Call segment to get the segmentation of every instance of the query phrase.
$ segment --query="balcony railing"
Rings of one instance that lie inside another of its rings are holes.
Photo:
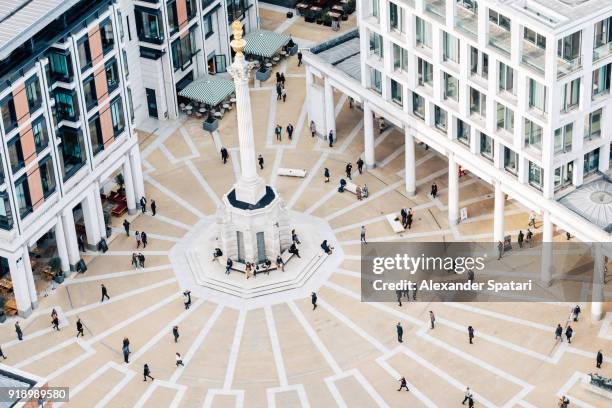
[[[594,62],[604,58],[612,54],[612,42],[610,42],[593,49],[593,58]]]
[[[561,78],[574,72],[582,68],[582,60],[581,55],[571,60],[568,60],[564,58],[558,58],[558,65],[557,78]]]
[[[473,36],[476,40],[478,36],[478,22],[477,15],[471,11],[465,9],[465,8],[458,5],[456,9],[457,15],[456,23],[456,27],[467,34]]]
[[[443,0],[428,0],[425,6],[425,10],[434,16],[445,21],[446,17],[446,2]]]
[[[511,36],[510,32],[490,24],[489,35],[489,43],[491,46],[507,56],[511,56]]]

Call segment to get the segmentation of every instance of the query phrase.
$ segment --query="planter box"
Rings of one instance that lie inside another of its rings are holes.
[[[297,43],[292,47],[288,47],[288,51],[289,55],[293,56],[293,55],[297,54],[299,48]]]
[[[0,314],[0,323],[4,323],[6,320],[7,319],[5,313],[2,311]]]
[[[323,21],[322,20],[318,20],[317,19],[316,24],[321,25],[323,24]]]
[[[332,23],[332,21],[324,21],[323,24],[324,25],[328,27],[331,27]]]
[[[56,275],[53,279],[56,283],[60,284],[64,282],[64,276],[62,275]]]
[[[311,17],[305,17],[305,22],[307,22],[311,23],[315,22],[315,18]]]
[[[271,75],[271,69],[266,69],[265,71],[257,70],[255,74],[255,78],[260,81],[265,81],[269,79]]]
[[[287,18],[292,18],[293,16],[293,12],[289,11],[286,13]]]
[[[219,123],[218,119],[215,119],[211,122],[210,122],[206,120],[203,121],[203,129],[210,132],[216,131],[218,128]]]

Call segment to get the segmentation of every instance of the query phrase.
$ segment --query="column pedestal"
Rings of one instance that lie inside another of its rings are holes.
[[[99,227],[99,217],[96,211],[95,198],[94,200],[93,191],[89,191],[85,198],[81,204],[87,237],[85,244],[87,248],[92,251],[97,251],[97,245],[101,238],[101,235]]]

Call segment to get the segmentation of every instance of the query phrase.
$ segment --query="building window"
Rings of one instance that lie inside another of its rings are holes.
[[[564,95],[563,98],[563,102],[562,111],[566,112],[573,109],[578,107],[580,94],[580,78],[576,78],[576,79],[572,81],[565,84],[563,90]]]
[[[404,32],[404,11],[402,7],[398,7],[395,3],[391,2],[389,4],[389,25],[392,30],[398,31],[402,33]]]
[[[477,115],[483,118],[487,117],[486,116],[486,96],[475,89],[470,87],[470,115]]]
[[[419,57],[417,62],[418,68],[418,84],[427,86],[432,87],[433,83],[433,65],[428,62],[420,58]]]
[[[534,108],[542,112],[546,112],[547,93],[545,86],[530,78],[529,79],[529,107]]]
[[[412,97],[413,106],[412,110],[413,114],[422,119],[426,118],[425,117],[425,107],[424,98],[421,96],[413,92]]]
[[[9,96],[0,103],[0,110],[4,127],[5,134],[10,131],[17,127],[18,123],[17,122],[16,112],[13,97]]]
[[[100,33],[103,51],[105,54],[113,48],[114,44],[114,35],[111,20],[107,19],[100,24]]]
[[[599,167],[599,148],[585,154],[584,157],[584,166],[583,164],[584,176],[589,175],[597,171]]]
[[[119,79],[118,68],[116,60],[113,58],[112,60],[106,63],[105,67],[107,86],[109,94],[118,88],[119,84]]]
[[[14,174],[20,170],[25,166],[24,158],[21,143],[20,136],[18,135],[7,143],[8,153],[10,166],[13,173]]]
[[[42,116],[32,123],[32,129],[34,141],[37,153],[39,153],[48,146],[48,137],[47,128],[44,116]]]
[[[371,15],[375,17],[376,17],[377,21],[379,21],[379,0],[372,0],[371,3]]]
[[[123,24],[123,20],[122,15],[120,11],[117,11],[118,31],[119,29],[120,39],[122,43],[123,41],[125,36]]]
[[[470,45],[470,71],[471,75],[478,75],[485,79],[488,78],[488,65],[489,63],[488,58],[488,54],[481,52],[476,48]]]
[[[609,55],[609,48],[608,44],[612,43],[612,17],[609,17],[603,20],[602,20],[595,24],[594,35],[594,43],[593,48],[594,60],[597,60],[604,56]],[[604,51],[600,53],[599,50]]]
[[[89,39],[87,35],[84,35],[78,42],[77,49],[79,62],[79,66],[81,69],[81,71],[84,71],[92,65],[91,53],[89,43]]]
[[[170,35],[171,35],[179,31],[179,25],[177,13],[176,1],[173,0],[168,2],[166,6],[168,23],[168,28]]]
[[[92,73],[84,82],[83,85],[84,96],[87,112],[94,108],[98,103],[94,77]]]
[[[403,88],[401,84],[392,79],[391,80],[391,96],[393,101],[401,106],[402,106],[402,96]]]
[[[49,54],[49,72],[50,82],[60,81],[67,82],[71,82],[73,73],[72,69],[72,65],[69,59],[71,57],[58,51],[51,51]]]
[[[197,9],[197,5],[196,0],[185,0],[187,12],[187,16],[188,20],[190,20],[196,15]]]
[[[125,49],[122,49],[122,56],[124,69],[126,78],[129,76],[129,67],[127,53]]]
[[[100,121],[99,115],[95,115],[89,122],[89,127],[90,141],[92,146],[93,156],[100,152],[104,149],[104,143],[102,131]]]
[[[79,113],[78,106],[76,99],[76,94],[60,88],[56,88],[54,95],[55,103],[54,111],[55,109],[56,122],[58,123],[64,120],[75,122],[78,120]]]
[[[130,87],[127,88],[128,106],[129,108],[130,118],[133,124],[135,117],[135,115],[133,103],[132,91]]]
[[[447,112],[443,109],[436,105],[434,107],[434,124],[436,128],[446,133],[447,129]]]
[[[374,32],[370,32],[370,55],[375,55],[380,59],[384,58],[383,57],[383,43],[382,36]]]
[[[542,127],[529,120],[525,118],[524,121],[524,129],[525,143],[527,147],[531,146],[541,151],[542,143]]]
[[[29,111],[32,112],[36,111],[42,104],[42,99],[39,81],[38,76],[26,81],[25,87],[27,99],[28,101]]]
[[[513,88],[514,80],[513,69],[509,67],[505,64],[499,61],[499,90],[507,92],[514,95],[514,86]]]
[[[85,143],[83,135],[81,131],[66,127],[62,127],[58,132],[58,136],[61,141],[59,148],[60,163],[63,177],[64,180],[67,180],[75,174],[86,162]]]
[[[445,72],[443,73],[444,91],[444,99],[452,99],[458,102],[458,79]]]
[[[407,72],[408,70],[408,54],[407,50],[400,46],[394,43],[393,47],[394,69],[397,70]]]
[[[511,29],[511,20],[505,16],[493,10],[489,9],[489,21],[500,28],[505,30],[506,31],[510,31]]]
[[[602,112],[602,108],[590,113],[588,118],[586,119],[585,128],[585,139],[590,140],[601,136],[601,126]]]
[[[11,230],[13,226],[13,217],[8,194],[5,190],[4,192],[0,192],[0,228],[7,230]]]
[[[40,161],[39,168],[44,199],[48,197],[55,192],[56,185],[53,167],[51,157],[49,154],[46,158]]]
[[[213,13],[210,13],[203,17],[203,31],[205,35],[205,38],[209,38],[210,36],[214,34],[213,26],[212,21],[212,17]]]
[[[230,23],[236,20],[242,20],[246,13],[247,9],[251,7],[248,0],[227,0],[226,4],[228,13],[228,22]]]
[[[495,160],[494,159],[494,144],[493,139],[480,131],[480,154],[491,161]]]
[[[518,175],[518,154],[513,151],[507,147],[504,146],[504,169],[508,172],[514,175]]]
[[[458,141],[465,145],[469,147],[470,145],[470,126],[466,123],[460,119],[457,118],[456,121],[457,126],[456,129],[456,137]]]
[[[110,106],[112,123],[114,134],[116,136],[123,132],[125,126],[125,122],[122,99],[119,95],[116,99],[111,102]]]
[[[543,185],[543,172],[542,168],[533,163],[534,162],[529,161],[529,171],[528,180],[530,185],[542,191]]]
[[[444,31],[443,34],[443,61],[451,61],[456,63],[460,63],[459,54],[459,50],[460,44],[458,39]]]
[[[526,27],[524,27],[524,32],[523,36],[524,40],[525,40],[542,49],[546,49],[546,37]]]
[[[381,92],[382,94],[382,79],[381,72],[373,68],[370,68],[370,88],[374,90],[380,94]]]
[[[514,112],[510,109],[503,105],[497,102],[497,130],[502,129],[512,134],[514,130]]]
[[[581,49],[581,37],[582,31],[578,31],[574,33],[563,38],[558,40],[557,51],[558,57],[570,62],[575,60],[580,57]]]
[[[600,95],[610,93],[610,76],[611,74],[612,62],[593,71],[592,78],[592,96],[595,97]]]
[[[175,40],[172,44],[172,58],[175,71],[179,69],[185,70],[187,68],[191,65],[193,58],[197,54],[195,31],[193,28],[187,36]]]
[[[554,135],[554,153],[563,153],[570,152],[572,147],[573,123],[570,123],[555,130]]]
[[[416,25],[415,23],[416,31],[416,42],[417,46],[425,47],[430,48],[432,47],[432,28],[430,23],[425,21],[419,17],[416,17]]]
[[[158,44],[162,43],[164,38],[162,22],[160,10],[156,10],[147,8],[142,8],[137,6],[135,9],[135,14],[138,37],[140,41]]]
[[[26,217],[33,210],[31,200],[27,177],[25,175],[15,182],[15,190],[17,198],[17,205],[19,213],[22,219]]]

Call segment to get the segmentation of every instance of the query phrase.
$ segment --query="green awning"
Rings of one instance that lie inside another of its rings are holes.
[[[233,81],[219,78],[208,77],[208,78],[196,80],[191,83],[178,93],[180,96],[211,106],[216,106],[236,90]]]
[[[248,33],[245,37],[246,45],[244,53],[248,55],[254,55],[266,58],[271,58],[280,51],[282,47],[286,45],[290,39],[289,35],[282,34],[264,30],[255,30]]]

